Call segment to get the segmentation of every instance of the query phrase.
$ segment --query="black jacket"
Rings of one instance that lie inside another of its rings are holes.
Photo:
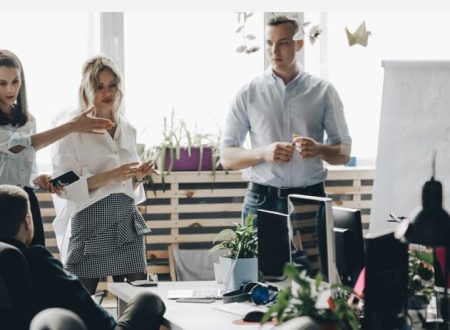
[[[55,307],[64,308],[72,311],[80,317],[85,323],[89,330],[109,330],[114,328],[116,323],[110,314],[100,306],[95,303],[87,290],[77,277],[68,273],[63,267],[60,261],[54,258],[50,252],[44,247],[39,245],[28,247],[18,240],[1,238],[0,240],[16,247],[21,251],[27,261],[32,282],[32,294],[31,298],[33,307],[32,316],[45,309]]]

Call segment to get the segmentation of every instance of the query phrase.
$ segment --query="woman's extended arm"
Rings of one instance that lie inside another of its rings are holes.
[[[103,134],[96,132],[96,130],[103,129],[111,129],[114,125],[110,120],[102,118],[92,118],[87,115],[92,112],[94,108],[92,108],[83,112],[72,120],[66,123],[52,129],[39,133],[32,135],[31,139],[31,143],[34,148],[38,150],[47,146],[71,133],[76,132],[84,133]]]

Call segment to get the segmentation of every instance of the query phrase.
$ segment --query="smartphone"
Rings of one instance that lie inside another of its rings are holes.
[[[156,167],[155,161],[151,160],[145,160],[147,161],[143,162],[143,164],[148,163],[151,167],[153,164],[153,173],[158,174],[156,175],[160,175],[160,171],[157,170]]]
[[[142,287],[150,287],[157,286],[158,284],[158,282],[156,282],[148,280],[140,280],[130,281],[126,280],[126,282],[133,286]]]
[[[50,181],[51,184],[55,186],[62,187],[69,185],[79,180],[78,174],[77,176],[73,171],[69,171],[51,180]]]

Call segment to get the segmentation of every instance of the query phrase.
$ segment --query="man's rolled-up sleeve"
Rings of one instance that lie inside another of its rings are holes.
[[[247,133],[249,132],[250,126],[247,109],[247,104],[248,86],[244,86],[238,93],[236,97],[233,101],[231,105],[230,110],[226,118],[224,131],[221,142],[221,147],[237,147],[242,146],[245,140]]]

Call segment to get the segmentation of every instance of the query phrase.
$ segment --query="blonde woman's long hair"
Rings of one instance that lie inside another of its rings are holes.
[[[79,101],[82,111],[94,106],[94,102],[95,94],[98,88],[98,77],[101,72],[107,70],[114,76],[117,82],[117,94],[115,100],[113,115],[116,120],[117,116],[121,109],[123,94],[122,80],[120,72],[111,59],[104,56],[95,56],[87,61],[83,66],[82,75],[82,81],[79,90]]]

